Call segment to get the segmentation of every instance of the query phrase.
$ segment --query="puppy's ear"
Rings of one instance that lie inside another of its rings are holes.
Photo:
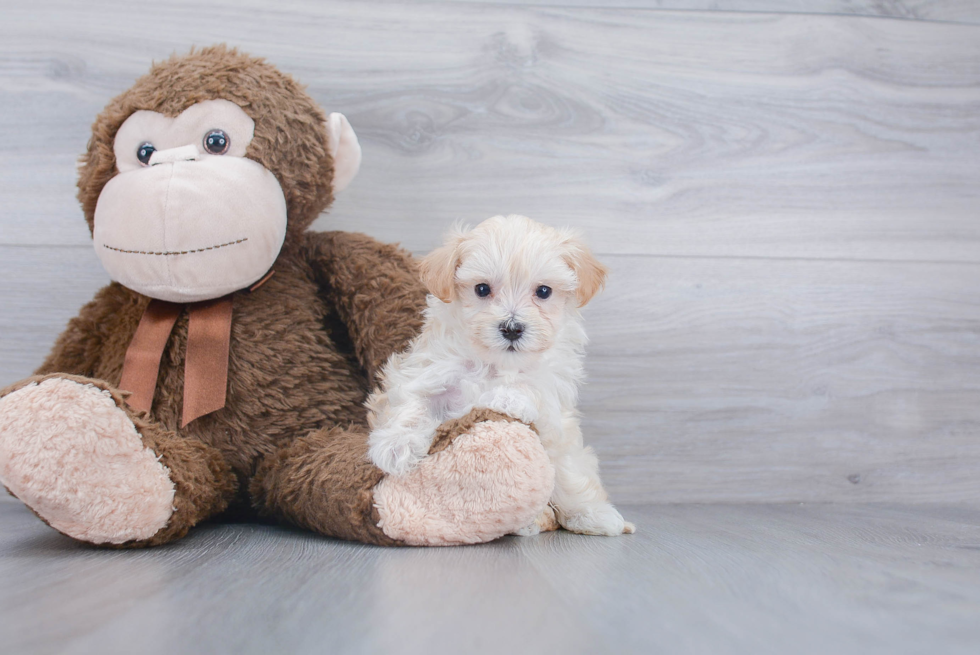
[[[419,264],[419,268],[422,281],[430,293],[446,303],[451,303],[455,296],[455,274],[460,262],[461,253],[460,246],[464,238],[464,233],[457,227],[448,235],[444,244],[424,257]]]
[[[607,267],[599,262],[577,234],[569,234],[563,242],[564,252],[563,258],[575,273],[578,280],[576,295],[579,307],[585,306],[604,286],[608,273]]]

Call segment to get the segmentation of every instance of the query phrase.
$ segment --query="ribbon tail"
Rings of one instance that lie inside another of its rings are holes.
[[[228,369],[232,316],[232,299],[230,295],[218,299],[190,305],[186,359],[185,363],[182,419],[181,428],[197,418],[223,408],[226,402]]]
[[[182,310],[182,305],[154,299],[148,305],[145,309],[133,338],[126,352],[119,388],[130,393],[126,401],[134,411],[147,413],[151,410],[162,356],[173,328]]]

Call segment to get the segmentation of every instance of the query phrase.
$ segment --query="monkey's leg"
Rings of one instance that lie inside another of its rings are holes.
[[[523,424],[484,408],[440,426],[429,454],[405,475],[387,476],[367,458],[367,432],[334,429],[317,431],[295,441],[264,461],[251,484],[253,501],[259,509],[325,535],[383,545],[449,545],[485,542],[516,531],[533,522],[546,506],[554,485],[554,471],[535,432]]]
[[[46,523],[74,539],[94,544],[134,547],[162,544],[184,536],[193,525],[225,508],[237,488],[236,478],[217,450],[197,440],[185,439],[133,413],[125,403],[119,391],[102,381],[70,375],[53,374],[31,378],[4,389],[0,398],[0,481]]]

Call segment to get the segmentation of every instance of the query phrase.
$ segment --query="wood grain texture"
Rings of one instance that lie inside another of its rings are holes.
[[[156,60],[198,44],[226,41],[268,58],[303,81],[323,107],[347,113],[365,148],[362,173],[315,228],[357,230],[425,253],[452,221],[512,212],[582,228],[613,272],[608,290],[588,309],[590,382],[581,399],[587,436],[599,452],[614,498],[626,501],[968,501],[980,497],[980,288],[980,27],[937,23],[977,5],[952,2],[786,3],[786,11],[898,15],[919,20],[755,13],[761,6],[746,0],[738,12],[536,7],[465,3],[231,2],[137,4],[99,0],[83,5],[61,1],[0,4],[0,257],[0,386],[25,376],[38,364],[68,319],[107,279],[96,260],[74,194],[75,163],[96,112]]]
[[[980,268],[972,264],[933,264],[615,257],[609,289],[586,310],[590,330],[589,381],[582,394],[585,433],[597,447],[609,487],[616,498],[660,502],[819,501],[977,501],[980,465],[980,313],[977,285]]]
[[[639,525],[638,534],[614,539],[555,533],[529,538],[507,538],[486,546],[430,549],[385,549],[332,541],[277,527],[234,525],[204,526],[173,547],[142,551],[102,551],[79,546],[40,523],[19,504],[3,500],[0,504],[0,639],[9,653],[184,652],[288,653],[654,653],[899,655],[909,653],[975,654],[980,638],[980,513],[975,509],[935,506],[914,508],[890,505],[625,506],[622,511]]]
[[[434,0],[438,2],[456,3],[463,2],[533,6],[585,7],[598,8],[626,8],[656,10],[709,11],[732,13],[779,13],[820,14],[973,24],[980,24],[980,6],[972,0],[723,0],[485,0]]]
[[[72,197],[73,160],[83,148],[89,123],[110,96],[123,90],[156,59],[201,43],[226,40],[270,59],[303,80],[322,106],[347,113],[364,144],[365,164],[358,179],[320,226],[360,229],[418,250],[430,249],[450,221],[513,212],[584,228],[602,253],[978,261],[980,227],[972,219],[980,202],[980,27],[824,16],[501,7],[486,5],[384,5],[382,22],[375,3],[281,4],[274,11],[243,2],[138,5],[100,0],[95,6],[67,2],[7,8],[0,32],[6,54],[0,73],[0,98],[10,115],[0,128],[4,182],[18,220],[5,227],[0,244],[84,243],[87,238]]]

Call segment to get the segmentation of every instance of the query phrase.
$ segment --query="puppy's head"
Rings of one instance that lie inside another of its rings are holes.
[[[486,354],[506,358],[545,351],[553,345],[562,325],[577,308],[585,305],[603,286],[608,271],[591,253],[577,234],[569,230],[550,228],[520,215],[491,217],[471,230],[456,229],[449,234],[444,245],[424,258],[420,266],[423,281],[431,293],[445,303],[452,303],[466,328],[471,342]]]

